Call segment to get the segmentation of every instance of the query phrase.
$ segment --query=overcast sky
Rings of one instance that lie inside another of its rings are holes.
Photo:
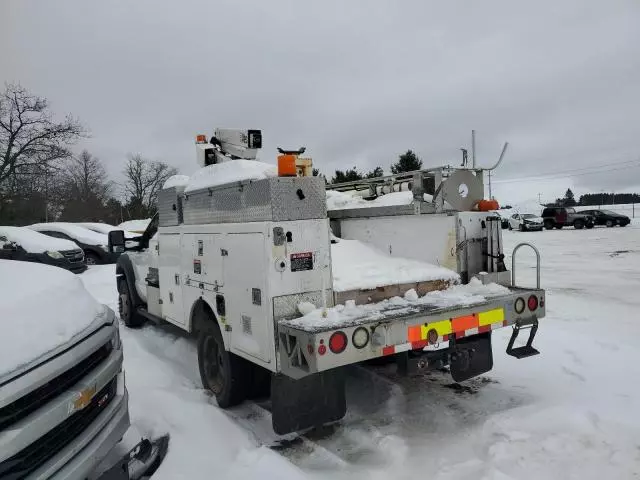
[[[105,0],[0,0],[0,81],[18,82],[33,92],[48,97],[55,112],[75,114],[89,127],[92,137],[81,144],[104,160],[111,175],[118,176],[129,151],[170,162],[187,175],[196,169],[193,140],[196,133],[211,134],[216,127],[261,128],[265,139],[261,160],[275,162],[276,146],[293,148],[304,145],[319,169],[330,175],[335,168],[389,166],[403,150],[414,149],[428,166],[460,163],[460,147],[470,147],[470,130],[478,130],[477,157],[482,166],[494,163],[505,140],[511,143],[504,164],[494,173],[494,193],[500,201],[516,202],[538,197],[550,201],[570,187],[577,191],[640,191],[640,1],[457,1],[299,0],[219,0],[215,1]]]

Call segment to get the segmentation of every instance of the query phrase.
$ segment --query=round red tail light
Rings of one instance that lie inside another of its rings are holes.
[[[348,340],[346,334],[341,331],[337,331],[330,336],[329,343],[329,348],[333,354],[337,354],[341,353],[346,349]]]
[[[528,299],[528,307],[530,311],[535,311],[538,307],[538,300],[536,296],[535,295],[531,295]]]

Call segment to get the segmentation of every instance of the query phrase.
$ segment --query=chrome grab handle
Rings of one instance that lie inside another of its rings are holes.
[[[531,243],[524,242],[519,244],[513,249],[512,256],[512,267],[511,271],[512,275],[512,285],[516,286],[515,278],[516,270],[516,253],[520,248],[524,246],[528,246],[532,248],[536,255],[536,288],[540,289],[540,283],[541,285],[540,277],[541,263],[539,250]]]

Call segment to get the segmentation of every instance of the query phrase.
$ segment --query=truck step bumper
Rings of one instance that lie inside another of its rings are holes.
[[[523,322],[517,321],[513,326],[513,331],[505,353],[519,359],[525,358],[539,354],[540,352],[532,346],[533,341],[538,329],[538,319],[535,317],[529,321]],[[530,331],[526,345],[514,348],[513,346],[519,334],[521,329],[529,329]]]

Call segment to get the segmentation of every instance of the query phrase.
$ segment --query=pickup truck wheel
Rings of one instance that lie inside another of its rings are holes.
[[[201,380],[204,388],[212,392],[215,396],[219,407],[225,409],[241,403],[246,398],[246,382],[249,366],[245,360],[226,350],[219,326],[209,321],[207,326],[201,330],[198,339],[198,361]]]
[[[118,300],[119,314],[120,317],[127,327],[132,328],[139,328],[145,323],[145,319],[135,311],[135,308],[131,294],[126,280],[120,279],[118,283],[118,288],[119,296]]]
[[[544,225],[545,229],[550,230],[552,230],[554,226],[552,220],[545,220]]]
[[[583,229],[585,225],[583,221],[581,220],[576,220],[574,223],[574,228],[577,229]]]
[[[85,257],[85,261],[87,265],[96,265],[100,264],[100,260],[98,256],[95,253],[91,252],[86,252]]]

